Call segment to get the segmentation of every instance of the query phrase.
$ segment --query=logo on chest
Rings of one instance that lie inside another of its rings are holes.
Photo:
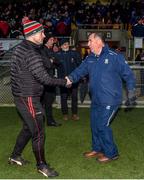
[[[104,62],[104,64],[109,64],[109,59],[105,59]]]

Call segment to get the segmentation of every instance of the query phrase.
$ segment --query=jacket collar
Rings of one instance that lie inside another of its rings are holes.
[[[42,46],[40,45],[38,45],[30,41],[25,39],[24,42],[25,43],[29,46],[34,47],[32,48],[38,49]]]

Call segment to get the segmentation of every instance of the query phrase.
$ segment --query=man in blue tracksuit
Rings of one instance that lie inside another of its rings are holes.
[[[73,71],[68,77],[66,77],[69,83],[75,83],[81,78],[88,74],[89,74],[89,85],[91,96],[91,118],[90,116],[91,121],[92,141],[92,151],[84,153],[84,156],[88,158],[93,157],[97,157],[99,162],[108,162],[118,158],[118,150],[116,145],[114,142],[111,128],[110,127],[110,123],[122,100],[122,80],[126,81],[126,85],[128,92],[128,97],[127,104],[130,105],[135,102],[135,79],[134,75],[132,71],[125,60],[124,56],[121,54],[116,52],[109,49],[108,45],[105,44],[103,38],[99,34],[93,33],[88,36],[88,45],[91,51],[91,52],[85,59],[80,66]]]

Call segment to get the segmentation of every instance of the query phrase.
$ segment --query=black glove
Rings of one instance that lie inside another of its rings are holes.
[[[133,90],[129,91],[128,90],[128,94],[127,99],[125,103],[125,107],[126,106],[128,107],[124,110],[126,111],[130,110],[134,107],[132,106],[136,106],[137,105],[136,100],[137,99],[135,93],[135,91]]]

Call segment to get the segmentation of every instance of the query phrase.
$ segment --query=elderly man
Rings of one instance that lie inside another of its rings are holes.
[[[92,141],[92,151],[84,153],[84,156],[88,158],[93,157],[97,157],[97,160],[102,163],[108,162],[114,160],[118,158],[118,150],[113,138],[112,131],[110,125],[112,119],[122,101],[122,78],[126,83],[128,94],[128,98],[127,105],[131,105],[131,104],[135,103],[135,80],[134,75],[122,54],[114,52],[115,51],[110,50],[107,44],[106,45],[102,36],[96,33],[91,33],[88,38],[88,45],[91,51],[91,52],[85,59],[80,66],[73,71],[67,78],[69,82],[77,82],[81,78],[88,74],[89,76],[89,87],[91,95],[91,118],[90,116],[91,121]]]
[[[37,164],[37,170],[45,176],[48,177],[54,177],[59,175],[56,171],[49,167],[45,159],[44,146],[45,142],[44,125],[44,114],[42,106],[40,102],[40,98],[42,94],[43,90],[43,85],[54,85],[52,86],[60,85],[65,86],[67,80],[61,79],[51,78],[44,67],[43,62],[42,56],[40,52],[40,46],[43,42],[44,37],[45,38],[43,26],[39,22],[33,21],[26,19],[23,23],[24,33],[26,39],[21,42],[15,49],[12,56],[11,71],[11,75],[12,91],[14,98],[15,105],[20,114],[22,118],[23,126],[17,138],[15,146],[11,155],[9,159],[9,164],[16,164],[22,166],[28,162],[22,158],[21,155],[25,147],[31,138],[32,142],[32,147],[35,157]]]

